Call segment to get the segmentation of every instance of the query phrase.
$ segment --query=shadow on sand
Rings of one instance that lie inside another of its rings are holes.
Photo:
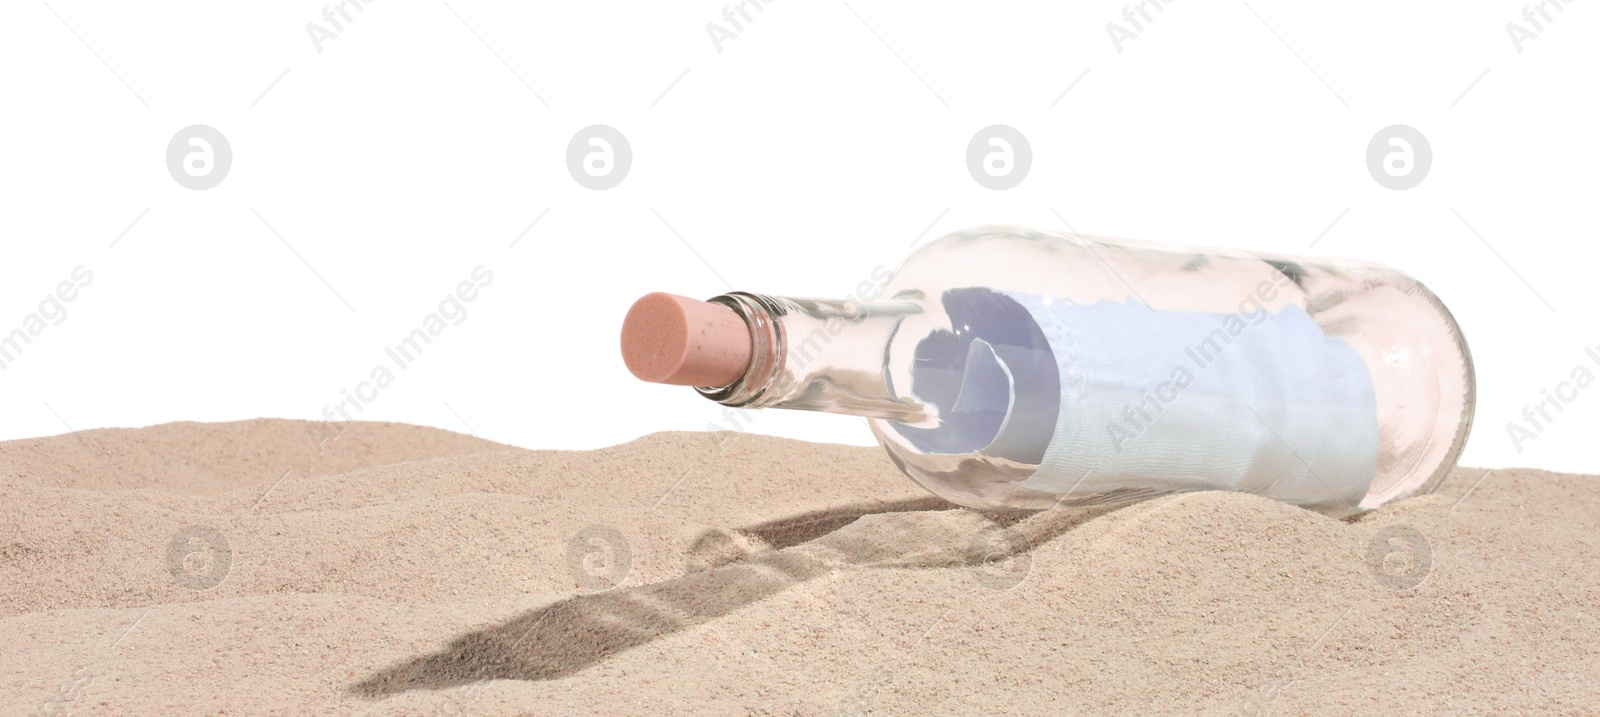
[[[517,616],[500,624],[466,633],[443,649],[382,670],[349,688],[354,695],[377,698],[416,689],[442,689],[492,679],[548,680],[566,677],[616,654],[720,617],[792,587],[842,568],[884,568],[976,566],[995,559],[997,552],[1016,555],[1118,507],[1047,511],[1043,513],[985,513],[960,509],[939,499],[929,498],[874,505],[846,507],[782,519],[736,531],[758,537],[772,547],[723,566],[652,584],[579,595]],[[835,532],[865,516],[912,512],[950,511],[951,520],[888,520],[835,536]],[[1002,541],[975,541],[987,531],[1004,536]]]

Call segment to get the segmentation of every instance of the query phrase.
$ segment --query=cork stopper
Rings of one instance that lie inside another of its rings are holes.
[[[743,376],[751,361],[752,341],[750,332],[743,318],[733,310],[722,305],[662,292],[642,296],[630,309],[623,323],[621,335],[621,350],[628,369],[640,380],[666,384],[705,387],[723,387],[733,383]]]

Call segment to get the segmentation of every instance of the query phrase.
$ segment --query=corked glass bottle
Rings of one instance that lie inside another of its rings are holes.
[[[1475,394],[1472,362],[1459,328],[1445,306],[1417,280],[1380,264],[1083,237],[1011,227],[981,227],[949,235],[916,250],[869,301],[790,298],[735,291],[703,302],[659,292],[638,300],[626,319],[621,343],[628,367],[643,380],[684,385],[728,406],[814,410],[864,416],[896,465],[930,492],[972,508],[1044,508],[1126,501],[1185,491],[1228,490],[1258,494],[1335,515],[1348,515],[1434,489],[1451,470],[1470,430]]]

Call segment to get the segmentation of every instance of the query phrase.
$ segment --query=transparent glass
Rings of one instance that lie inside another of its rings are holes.
[[[1379,264],[1082,237],[1013,227],[979,227],[943,237],[915,251],[870,300],[819,300],[735,292],[712,299],[742,314],[753,331],[755,355],[745,375],[731,386],[696,389],[709,398],[733,406],[814,410],[864,416],[896,465],[927,490],[954,503],[982,509],[1104,504],[1197,490],[1235,490],[1263,495],[1335,515],[1349,515],[1434,489],[1453,466],[1470,429],[1475,393],[1472,363],[1459,327],[1441,302],[1416,279]]]

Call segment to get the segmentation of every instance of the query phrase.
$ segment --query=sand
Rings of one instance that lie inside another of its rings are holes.
[[[1252,496],[1201,492],[1088,513],[980,514],[928,498],[877,450],[727,433],[661,433],[599,451],[528,451],[429,428],[357,423],[319,454],[312,423],[263,420],[92,431],[0,445],[0,714],[208,715],[212,714],[535,715],[800,714],[1600,714],[1600,477],[1459,468],[1441,490],[1346,522]]]

